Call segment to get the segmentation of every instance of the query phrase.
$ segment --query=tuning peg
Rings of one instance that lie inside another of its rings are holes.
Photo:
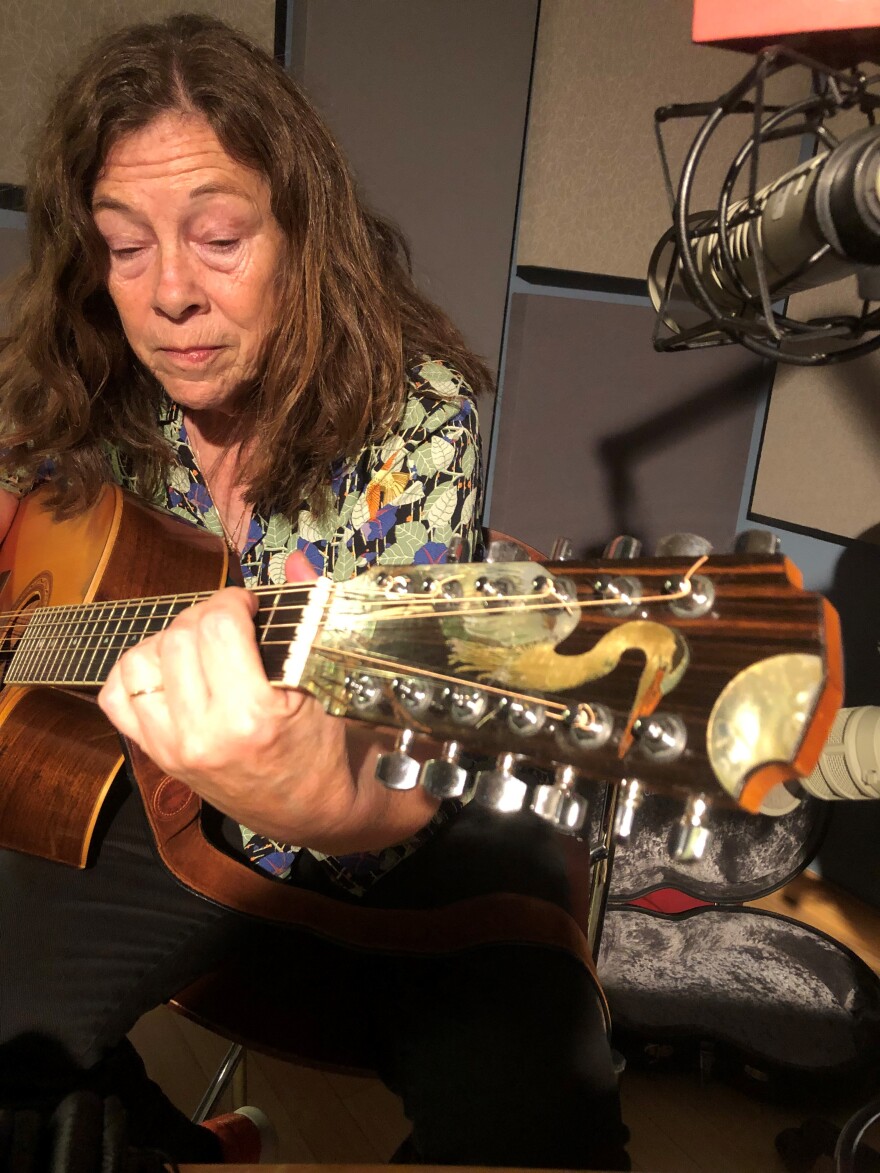
[[[703,795],[689,797],[684,813],[674,831],[671,847],[673,858],[679,862],[694,862],[702,859],[710,836],[709,829],[702,824],[708,805]]]
[[[395,749],[391,752],[378,755],[375,771],[375,776],[386,788],[394,790],[411,790],[417,785],[420,768],[419,763],[407,753],[415,732],[410,729],[403,729],[399,735]]]
[[[434,699],[434,686],[424,680],[402,677],[394,680],[392,687],[395,695],[403,707],[411,714],[416,717],[423,717],[431,706]]]
[[[699,535],[688,533],[674,533],[661,538],[657,544],[656,551],[656,557],[699,557],[710,554],[713,550],[710,542]]]
[[[630,535],[618,535],[607,544],[603,552],[603,559],[628,560],[639,558],[643,545],[640,540]]]
[[[522,809],[528,790],[527,784],[513,774],[512,769],[518,759],[517,755],[512,753],[503,753],[497,758],[494,768],[482,771],[477,774],[474,796],[475,801],[488,808],[500,812],[513,812]]]
[[[677,759],[683,752],[687,743],[687,731],[683,721],[677,715],[664,713],[638,719],[633,723],[632,730],[633,736],[642,752],[653,760],[666,762]]]
[[[487,544],[484,561],[488,563],[507,563],[530,560],[527,552],[521,544],[511,539],[494,539]]]
[[[735,540],[734,549],[735,553],[743,555],[774,555],[778,553],[781,545],[778,535],[768,530],[750,529],[738,534]]]
[[[562,765],[557,767],[554,773],[554,785],[542,784],[534,789],[529,808],[537,815],[563,833],[575,835],[582,829],[588,815],[588,803],[585,797],[574,790],[576,773],[571,765]]]
[[[554,541],[551,549],[550,560],[555,562],[572,560],[573,555],[573,544],[570,538],[563,536],[558,536]]]
[[[636,779],[624,780],[620,782],[621,792],[615,813],[614,826],[614,836],[619,841],[627,841],[630,837],[636,812],[642,804],[644,793],[640,783]]]
[[[588,705],[580,705],[576,708],[567,711],[564,721],[560,725],[560,732],[565,738],[585,747],[596,749],[600,748],[608,742],[614,732],[614,716],[604,705],[593,703]]]
[[[439,758],[429,760],[423,765],[419,774],[419,782],[426,791],[434,797],[441,799],[459,797],[464,793],[467,783],[467,771],[458,764],[459,750],[459,742],[451,741],[444,744]]]

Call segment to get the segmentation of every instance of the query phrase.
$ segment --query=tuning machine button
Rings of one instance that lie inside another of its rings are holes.
[[[614,820],[614,836],[619,841],[626,841],[630,838],[636,813],[642,804],[644,797],[644,791],[639,781],[634,779],[623,779],[620,784],[620,794]]]
[[[419,781],[420,764],[407,753],[414,736],[414,730],[404,728],[399,735],[395,749],[388,753],[379,754],[374,775],[386,788],[394,790],[409,790],[414,788]]]
[[[458,762],[460,749],[458,741],[451,741],[444,744],[439,758],[429,760],[422,766],[419,776],[419,782],[428,793],[439,799],[443,799],[460,797],[465,791],[468,779],[467,772]]]
[[[699,557],[711,554],[713,545],[706,539],[696,534],[682,532],[666,535],[657,542],[656,553],[657,558],[674,557]]]
[[[498,812],[512,812],[522,810],[528,791],[527,785],[512,772],[519,756],[510,752],[499,755],[493,768],[479,772],[476,779],[474,798],[479,804]]]
[[[703,795],[689,797],[685,810],[673,834],[671,850],[674,859],[679,862],[694,862],[702,859],[709,841],[710,832],[703,822],[708,805]]]
[[[566,561],[570,561],[573,556],[573,544],[570,538],[563,536],[557,536],[553,543],[550,554],[550,560],[555,562]]]
[[[742,555],[774,555],[778,553],[781,545],[778,535],[769,530],[749,529],[738,534],[735,540],[734,549],[735,553]]]
[[[687,744],[687,731],[682,719],[673,714],[655,714],[648,717],[635,719],[632,728],[633,736],[641,752],[655,761],[665,762],[674,760],[681,756]]]
[[[642,541],[631,535],[618,535],[607,544],[603,552],[603,558],[618,560],[633,560],[640,556],[642,549]]]
[[[484,560],[487,563],[509,563],[530,560],[528,553],[521,544],[511,539],[494,539],[487,544]]]
[[[577,835],[585,823],[588,813],[588,803],[586,798],[575,790],[576,772],[571,765],[562,765],[557,767],[554,773],[554,784],[541,784],[534,789],[530,804],[531,810],[542,819],[564,834]]]

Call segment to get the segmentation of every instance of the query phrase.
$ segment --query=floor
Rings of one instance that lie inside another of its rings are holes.
[[[714,1081],[702,1087],[696,1074],[662,1074],[625,1071],[621,1086],[625,1118],[632,1132],[630,1151],[636,1173],[782,1173],[784,1166],[775,1151],[774,1139],[781,1130],[801,1124],[806,1113],[769,1104]],[[247,1065],[247,1101],[263,1108],[276,1124],[281,1142],[280,1160],[296,1163],[368,1163],[385,1161],[409,1131],[398,1101],[377,1080],[311,1070],[252,1054]],[[183,1110],[191,1114],[227,1047],[225,1041],[163,1007],[143,1018],[131,1034],[152,1075]],[[880,913],[834,892],[807,874],[759,904],[814,925],[844,941],[880,972]],[[841,1125],[861,1104],[842,1104],[827,1114]],[[880,1147],[879,1129],[866,1138]],[[831,1164],[827,1162],[815,1173],[827,1173]]]

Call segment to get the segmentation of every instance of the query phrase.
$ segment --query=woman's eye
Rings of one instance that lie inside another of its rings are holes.
[[[121,259],[125,259],[133,257],[142,251],[142,246],[128,246],[120,248],[111,248],[110,252],[113,257]]]
[[[231,252],[237,247],[240,242],[236,237],[235,239],[226,239],[212,240],[207,242],[208,246],[217,251],[222,252]]]

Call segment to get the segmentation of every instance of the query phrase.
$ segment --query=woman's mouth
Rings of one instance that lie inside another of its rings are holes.
[[[174,364],[186,367],[193,367],[206,365],[225,347],[221,346],[198,346],[183,348],[161,348],[163,353]]]

